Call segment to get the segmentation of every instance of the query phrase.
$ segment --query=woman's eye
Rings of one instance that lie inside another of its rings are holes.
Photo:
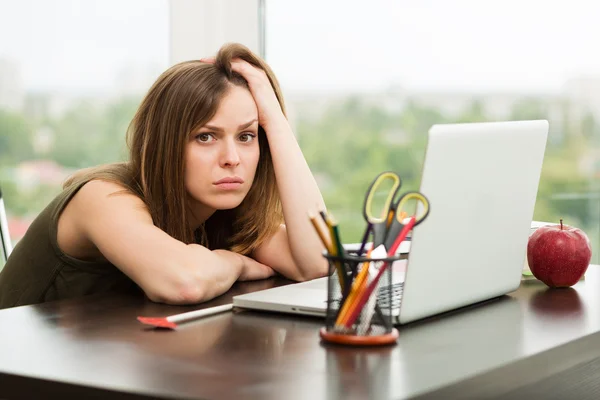
[[[254,140],[256,136],[255,134],[251,133],[242,133],[244,134],[240,135],[240,141],[245,142],[250,142]]]
[[[215,139],[214,138],[211,133],[201,133],[196,136],[196,140],[200,141],[201,142],[209,142]]]

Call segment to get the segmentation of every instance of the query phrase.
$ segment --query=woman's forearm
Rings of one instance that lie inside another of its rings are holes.
[[[173,256],[170,265],[162,270],[160,274],[153,275],[151,279],[144,279],[141,285],[147,296],[153,301],[170,304],[193,304],[208,301],[226,292],[244,272],[244,261],[243,256],[226,250],[209,250],[202,246],[194,244],[188,244],[178,256]]]
[[[292,256],[298,269],[299,275],[307,279],[324,275],[327,270],[327,264],[321,253],[324,248],[309,219],[308,213],[326,209],[319,189],[287,120],[283,118],[266,127],[279,193],[283,208],[283,212],[287,230],[287,235]]]
[[[194,244],[186,245],[185,251],[181,258],[174,257],[174,262],[168,270],[164,270],[162,275],[156,276],[156,281],[152,285],[146,284],[144,289],[149,298],[154,301],[171,304],[191,304],[204,302],[212,299],[228,291],[237,280],[256,280],[265,279],[274,275],[274,270],[246,256],[226,250],[209,250],[202,246]]]

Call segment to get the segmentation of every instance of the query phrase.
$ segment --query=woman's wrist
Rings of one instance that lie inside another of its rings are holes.
[[[217,254],[219,258],[225,261],[225,264],[229,265],[235,272],[239,277],[243,274],[245,262],[244,261],[244,257],[239,254],[226,250],[218,249],[213,251],[213,253]]]
[[[281,112],[281,115],[270,119],[262,126],[268,136],[271,134],[285,130],[291,130],[289,123],[285,117]]]

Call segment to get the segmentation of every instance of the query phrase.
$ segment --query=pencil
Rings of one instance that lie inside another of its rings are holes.
[[[330,215],[326,215],[326,222],[329,228],[332,241],[332,247],[334,255],[343,259],[345,254],[340,238],[337,224],[334,220]],[[346,294],[349,288],[348,286],[346,271],[344,267],[344,262],[337,260],[335,264],[342,293]]]
[[[342,324],[350,328],[362,311],[362,309],[376,287],[379,280],[386,269],[389,268],[389,264],[385,262],[378,272],[371,283],[362,287],[357,295],[351,310],[348,311],[349,314]],[[405,226],[390,249],[387,255],[388,257],[392,257],[395,253],[398,246],[404,239],[415,223],[415,217],[413,216]]]
[[[345,322],[349,316],[350,309],[359,293],[368,274],[369,265],[369,261],[364,262],[361,270],[354,281],[352,285],[350,293],[342,306],[341,310],[336,321],[336,325],[341,326],[346,325]],[[370,257],[371,251],[367,252],[367,257]]]
[[[330,228],[333,243],[332,244],[337,250],[337,254],[341,257],[345,254],[343,246],[340,237],[339,232],[338,225],[335,221],[331,216],[327,216],[327,223]]]
[[[326,249],[330,254],[333,254],[333,250],[332,245],[329,239],[328,239],[318,221],[317,217],[309,213],[309,216],[310,220],[322,243]]]

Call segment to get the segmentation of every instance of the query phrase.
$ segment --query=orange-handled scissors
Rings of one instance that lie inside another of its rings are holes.
[[[379,174],[372,182],[366,194],[363,210],[363,215],[368,224],[368,230],[371,230],[373,237],[373,249],[384,243],[386,237],[386,233],[388,229],[388,217],[393,207],[394,199],[401,186],[401,180],[399,175],[393,172],[388,171]],[[383,193],[386,197],[382,205],[375,211],[375,196]],[[392,185],[387,189],[382,189],[387,185]]]

